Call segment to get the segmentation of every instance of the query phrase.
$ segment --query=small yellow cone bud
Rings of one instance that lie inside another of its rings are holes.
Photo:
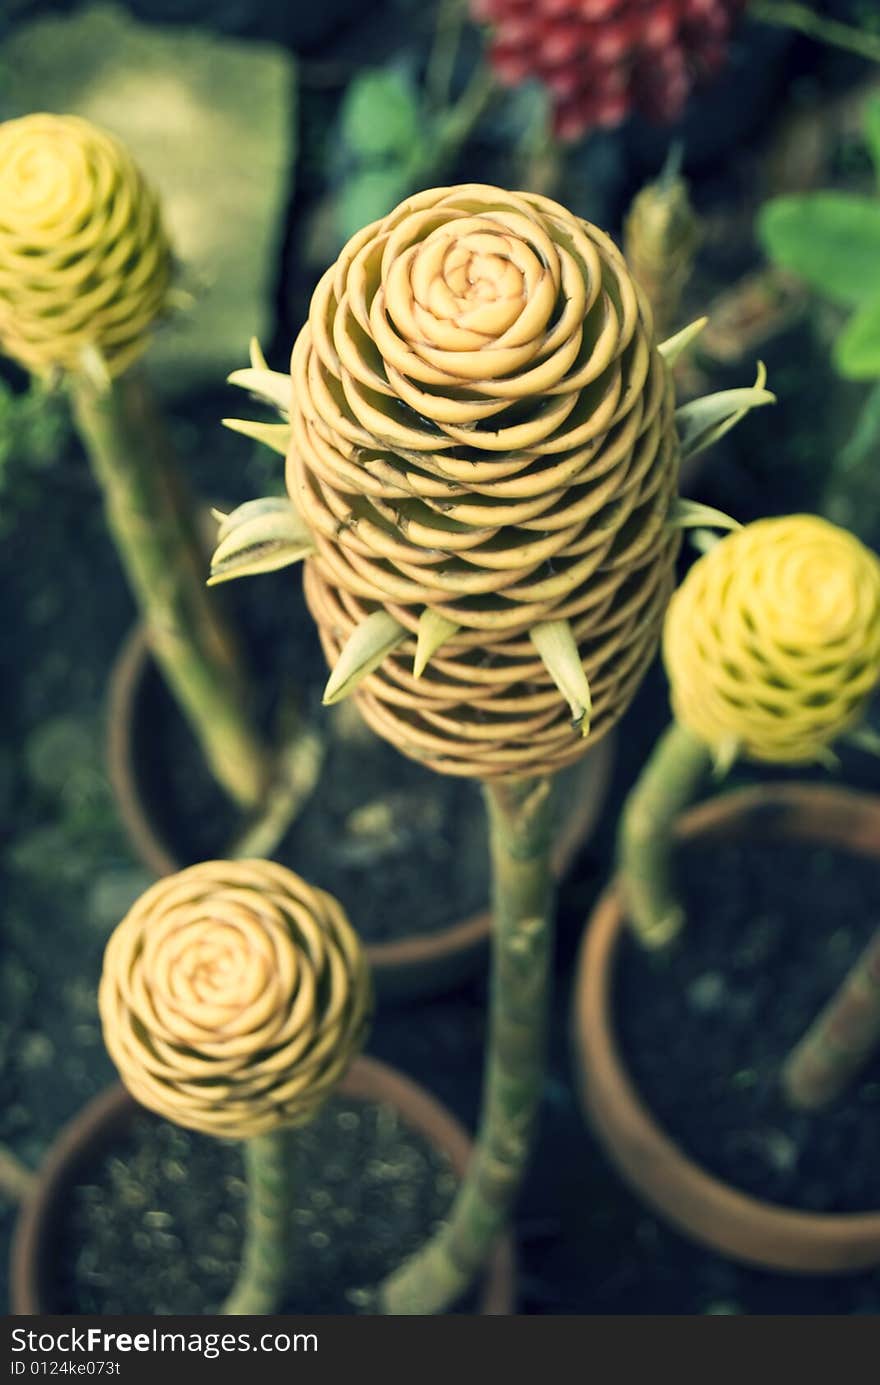
[[[173,263],[156,196],[120,142],[79,117],[38,114],[0,123],[0,350],[34,373],[45,375],[57,369],[79,371],[86,351],[98,352],[111,376],[120,374],[147,346],[151,326],[167,305]]]
[[[793,764],[828,761],[830,743],[857,723],[880,678],[880,561],[850,533],[816,516],[799,515],[757,521],[723,538],[695,564],[670,604],[664,630],[664,655],[677,720],[712,749],[714,759],[724,762],[734,745],[737,754],[761,761]]]
[[[284,867],[267,861],[204,862],[165,878],[147,890],[112,934],[106,949],[98,1004],[105,1042],[126,1086],[140,1103],[177,1124],[212,1135],[242,1139],[310,1119],[363,1045],[370,1003],[370,986],[363,950],[339,903]]]

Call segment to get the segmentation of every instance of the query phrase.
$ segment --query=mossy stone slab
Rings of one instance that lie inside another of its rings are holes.
[[[284,210],[289,194],[294,157],[295,69],[291,56],[274,45],[225,39],[196,29],[143,25],[112,6],[98,5],[68,17],[45,18],[17,28],[4,43],[0,115],[7,117],[42,110],[80,114],[114,133],[126,143],[162,195],[166,221],[181,265],[180,286],[194,293],[195,303],[157,331],[149,361],[164,390],[175,394],[218,379],[246,360],[249,336],[264,334],[269,324]]]

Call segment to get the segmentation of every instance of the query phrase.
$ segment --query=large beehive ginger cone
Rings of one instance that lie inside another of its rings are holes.
[[[669,519],[676,488],[679,453],[669,372],[656,347],[649,311],[615,246],[604,234],[546,198],[470,185],[421,193],[352,239],[320,284],[293,353],[288,490],[313,535],[315,551],[306,561],[305,591],[331,666],[365,617],[387,613],[390,651],[355,692],[367,722],[406,753],[440,771],[481,777],[549,773],[576,759],[622,716],[656,648],[680,539]],[[560,692],[559,663],[548,673],[541,630],[557,636],[566,623],[590,691],[579,727]]]
[[[81,118],[40,113],[0,124],[0,349],[34,373],[46,374],[55,369],[79,371],[88,348],[100,352],[111,376],[121,374],[146,348],[150,328],[166,305],[173,263],[156,196],[121,143]]]
[[[212,1135],[243,1139],[306,1122],[329,1094],[364,1041],[370,1001],[370,985],[363,950],[339,903],[275,862],[257,860],[203,862],[159,881],[142,896],[112,935],[106,951],[98,999],[105,1041],[125,1084],[139,1102],[176,1123]]]
[[[880,678],[880,561],[851,534],[815,515],[798,515],[757,521],[724,538],[695,564],[670,604],[664,632],[664,657],[677,721],[723,761],[737,754],[759,761],[796,764],[823,759],[834,739],[858,723]]]

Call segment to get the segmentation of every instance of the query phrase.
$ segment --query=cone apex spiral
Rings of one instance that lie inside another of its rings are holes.
[[[203,862],[157,882],[139,899],[113,933],[106,949],[99,993],[100,1016],[107,1048],[126,1086],[140,1103],[177,1124],[212,1135],[241,1139],[309,1120],[333,1089],[364,1041],[370,1003],[370,985],[363,950],[339,903],[279,864],[260,860]]]

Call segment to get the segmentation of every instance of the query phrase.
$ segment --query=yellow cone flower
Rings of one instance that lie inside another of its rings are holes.
[[[801,515],[757,521],[723,539],[695,564],[670,604],[664,632],[664,658],[671,684],[676,719],[723,758],[737,752],[757,760],[782,763],[806,763],[820,758],[837,736],[857,722],[880,677],[880,561],[853,536],[819,517]]]
[[[205,862],[160,880],[144,894],[113,933],[106,950],[98,999],[105,1041],[126,1086],[140,1103],[178,1124],[213,1135],[244,1139],[279,1127],[306,1122],[326,1098],[362,1045],[371,995],[363,950],[338,902],[285,868],[267,861]]]
[[[680,536],[666,523],[675,492],[679,453],[668,370],[656,348],[649,312],[617,248],[603,233],[547,198],[480,185],[421,192],[353,238],[321,282],[293,353],[287,488],[315,541],[305,566],[306,596],[334,672],[357,630],[373,617],[363,648],[375,654],[355,694],[369,724],[403,751],[441,771],[483,777],[552,771],[576,759],[622,716],[656,648]]]
[[[121,143],[81,118],[38,113],[0,124],[0,349],[34,373],[45,374],[55,368],[78,370],[88,347],[100,351],[112,376],[121,372],[146,348],[150,326],[165,305],[171,274],[171,256],[156,197]]]

